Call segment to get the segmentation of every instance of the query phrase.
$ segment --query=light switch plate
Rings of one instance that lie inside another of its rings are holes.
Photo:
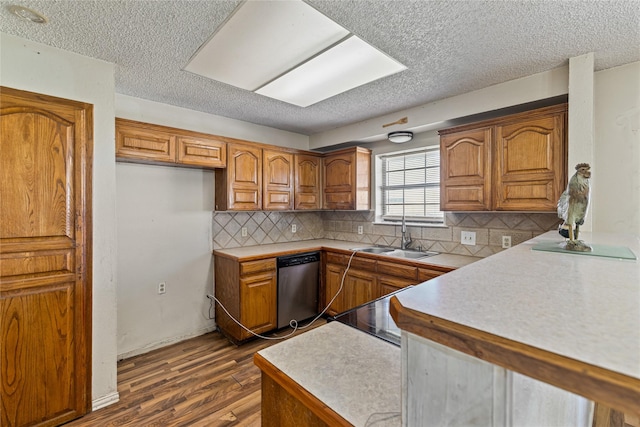
[[[241,230],[241,237],[247,237],[247,229],[246,227],[242,227]]]

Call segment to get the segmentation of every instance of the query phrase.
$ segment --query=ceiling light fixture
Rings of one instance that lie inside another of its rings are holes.
[[[387,137],[390,142],[400,144],[400,143],[404,143],[412,140],[413,137],[413,133],[409,131],[396,131],[388,134]]]
[[[15,15],[21,18],[29,21],[34,23],[43,24],[47,23],[48,19],[43,15],[38,12],[28,8],[21,6],[13,5],[8,6],[8,10]]]
[[[301,0],[283,1],[244,1],[209,40],[199,48],[184,69],[199,75],[295,105],[305,107],[375,80],[406,70],[405,66],[354,35],[344,28]]]

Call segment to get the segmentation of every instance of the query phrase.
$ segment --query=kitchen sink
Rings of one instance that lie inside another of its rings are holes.
[[[416,259],[428,257],[440,254],[438,252],[413,250],[409,249],[405,250],[388,247],[364,247],[362,248],[353,248],[350,250],[356,251],[377,254],[394,257],[412,259]]]
[[[428,251],[406,250],[398,249],[392,250],[394,251],[384,253],[384,255],[403,258],[412,259],[416,259],[428,257],[433,256],[439,254],[436,252]]]
[[[394,248],[384,247],[366,247],[362,248],[353,248],[350,250],[369,253],[378,254],[385,254],[389,252],[391,252],[395,250]]]

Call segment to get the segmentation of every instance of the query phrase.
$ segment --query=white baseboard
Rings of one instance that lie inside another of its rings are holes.
[[[97,410],[115,403],[119,401],[119,392],[114,392],[96,399],[92,401],[92,412]]]
[[[173,344],[208,333],[213,331],[217,329],[217,325],[214,325],[203,328],[188,334],[170,338],[157,342],[145,346],[145,347],[128,351],[122,353],[117,355],[117,360],[123,360],[135,356],[147,353],[147,352]]]

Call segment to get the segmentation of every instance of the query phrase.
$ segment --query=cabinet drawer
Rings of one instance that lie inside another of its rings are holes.
[[[376,272],[376,267],[377,261],[372,259],[363,258],[357,257],[359,256],[354,256],[351,263],[351,268],[359,269],[371,272]],[[348,263],[348,257],[346,257]]]
[[[404,278],[417,280],[417,267],[398,264],[382,261],[378,261],[378,272],[382,274],[386,274],[397,277],[402,277]]]
[[[276,260],[277,259],[273,258],[259,260],[243,262],[240,265],[240,275],[244,275],[251,274],[259,272],[272,270],[275,271],[276,267]]]
[[[326,262],[332,264],[341,265],[346,266],[348,262],[348,257],[344,255],[330,252],[329,251],[326,255]]]
[[[445,272],[432,269],[423,268],[419,268],[418,273],[418,278],[421,282],[429,280],[439,276],[445,273]]]

